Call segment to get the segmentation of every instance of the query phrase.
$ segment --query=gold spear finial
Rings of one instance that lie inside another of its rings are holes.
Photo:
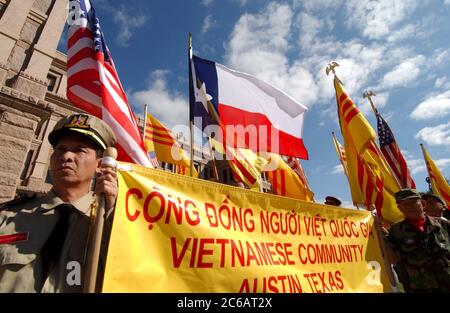
[[[333,61],[331,62],[327,65],[327,66],[325,70],[326,70],[326,71],[327,77],[331,71],[334,75],[336,75],[335,70],[335,68],[339,66],[339,64],[337,62]]]
[[[368,98],[368,99],[375,114],[377,113],[377,110],[373,103],[372,98],[374,96],[376,96],[376,93],[370,90],[363,92],[363,98]]]

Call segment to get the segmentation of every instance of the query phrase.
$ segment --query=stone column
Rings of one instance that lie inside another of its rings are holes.
[[[5,11],[0,20],[0,86],[4,84],[7,72],[7,61],[14,47],[16,42],[19,38],[22,28],[27,18],[29,12],[33,4],[33,1],[15,0],[11,0],[7,6]]]
[[[56,0],[38,41],[35,46],[28,66],[24,73],[41,80],[46,81],[48,72],[52,61],[55,56],[55,52],[63,30],[67,17],[67,1],[62,1]]]
[[[39,149],[34,165],[33,170],[29,178],[27,186],[32,186],[38,188],[42,188],[45,182],[47,172],[49,163],[49,157],[52,152],[52,148],[48,140],[48,135],[53,129],[58,120],[62,117],[61,116],[53,113],[51,114],[46,126],[43,136],[42,142]]]
[[[23,167],[24,161],[29,150],[31,141],[33,139],[35,130],[37,125],[37,119],[30,114],[24,113],[14,109],[8,108],[2,108],[7,110],[3,112],[0,127],[0,202],[13,198],[19,179],[19,175]]]
[[[63,30],[67,15],[67,1],[55,0],[51,11],[46,21],[41,34],[33,50],[27,67],[24,71],[20,73],[13,87],[26,93],[41,99],[44,99],[47,89],[46,83],[48,74],[52,61],[55,56],[56,49]]]

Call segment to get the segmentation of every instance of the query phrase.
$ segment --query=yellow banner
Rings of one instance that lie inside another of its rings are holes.
[[[385,270],[372,217],[369,212],[339,208],[261,193],[124,163],[120,164],[129,166],[131,170],[118,170],[119,192],[110,242],[103,287],[103,292],[236,292],[249,293],[276,292],[299,293],[340,292],[385,292],[391,290]]]

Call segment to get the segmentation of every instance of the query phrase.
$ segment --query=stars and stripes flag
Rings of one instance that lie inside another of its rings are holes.
[[[152,167],[144,146],[143,139],[134,115],[128,103],[127,98],[121,84],[98,20],[94,9],[89,0],[71,0],[69,3],[67,73],[68,77],[67,96],[73,105],[87,112],[100,118],[108,124],[115,133],[118,140],[118,160],[139,164]]]
[[[377,127],[380,146],[381,151],[395,176],[400,184],[401,188],[416,188],[415,183],[411,176],[406,162],[397,144],[392,131],[389,126],[379,113],[378,111],[374,111],[377,119]]]
[[[313,201],[313,197],[314,193],[312,192],[308,181],[304,170],[299,160],[293,157],[287,157],[287,163],[290,167],[297,175],[303,184],[304,188],[308,190],[308,192],[311,196],[311,200]]]
[[[347,163],[347,161],[345,149],[340,143],[337,139],[334,132],[332,132],[333,141],[335,146],[336,152],[339,158],[344,171],[345,175],[348,176]]]

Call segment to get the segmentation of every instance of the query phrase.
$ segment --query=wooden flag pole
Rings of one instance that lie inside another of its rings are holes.
[[[372,206],[371,214],[374,218],[374,222],[376,231],[377,231],[377,235],[382,254],[385,267],[387,276],[388,276],[392,289],[394,293],[399,293],[398,284],[398,280],[395,275],[392,268],[390,260],[392,259],[391,253],[394,253],[388,250],[388,248],[386,245],[383,233],[382,228],[376,209]]]
[[[86,266],[84,278],[83,293],[92,293],[96,292],[96,288],[98,269],[103,231],[105,215],[105,196],[102,194],[97,196],[98,206],[95,213],[95,219],[91,229],[87,247]],[[115,168],[116,166],[117,151],[114,147],[109,147],[104,150],[101,167],[108,167]]]
[[[215,181],[218,182],[220,181],[219,177],[216,163],[215,158],[215,150],[213,147],[212,142],[211,144],[212,138],[210,137],[208,137],[208,141],[210,150],[211,157],[212,157],[211,161],[213,165],[213,169]]]

